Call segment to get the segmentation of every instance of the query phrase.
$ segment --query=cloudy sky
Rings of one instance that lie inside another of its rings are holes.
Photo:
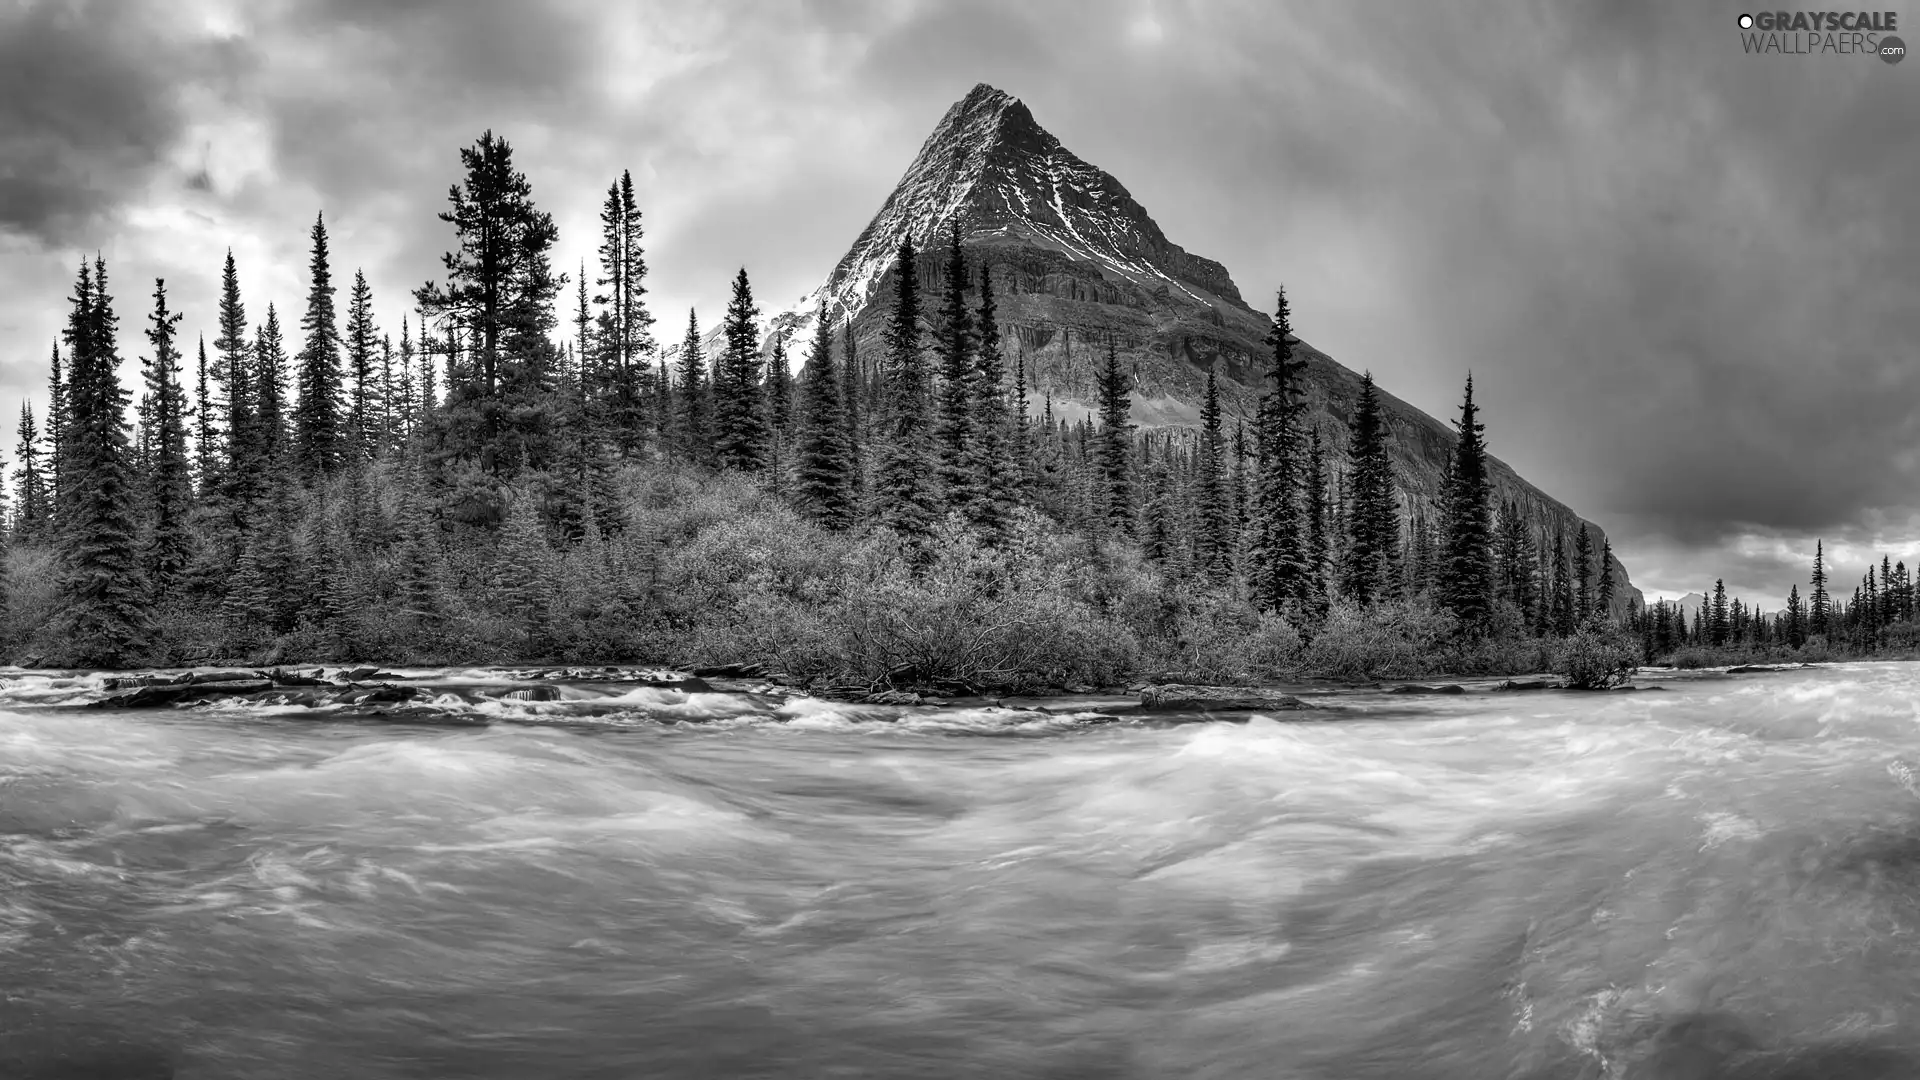
[[[1733,6],[1720,3],[1279,4],[1269,0],[964,1],[802,0],[606,4],[596,0],[0,0],[0,416],[40,388],[77,257],[103,251],[116,282],[130,356],[152,278],[163,275],[191,333],[209,329],[222,253],[234,248],[251,314],[300,308],[307,227],[325,210],[339,278],[365,267],[385,324],[393,327],[451,236],[435,216],[458,173],[457,150],[489,126],[510,140],[540,202],[558,217],[566,262],[590,255],[597,199],[622,168],[631,168],[647,219],[652,296],[671,337],[691,307],[716,318],[733,269],[748,266],[764,305],[788,303],[819,282],[877,208],[945,108],[981,80],[1018,95],[1071,150],[1119,177],[1177,243],[1223,262],[1250,298],[1287,285],[1302,336],[1435,415],[1449,416],[1468,368],[1483,394],[1493,452],[1609,530],[1637,585],[1673,595],[1724,577],[1735,591],[1776,603],[1823,535],[1850,585],[1872,551],[1920,556],[1920,229],[1920,61],[1889,66],[1868,55],[1745,56]],[[1899,28],[1920,41],[1920,9]]]

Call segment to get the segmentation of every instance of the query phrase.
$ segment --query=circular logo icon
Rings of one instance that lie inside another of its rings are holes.
[[[1906,50],[1901,39],[1894,36],[1887,36],[1879,39],[1880,58],[1887,64],[1895,64],[1904,59]]]
[[[1741,29],[1751,29],[1754,25],[1754,17],[1750,14],[1741,14],[1738,18],[1738,24]]]

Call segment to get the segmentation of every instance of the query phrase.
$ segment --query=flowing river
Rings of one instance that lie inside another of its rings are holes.
[[[222,701],[154,710],[80,708],[106,694],[101,678],[0,673],[0,1077],[39,1078],[646,1078],[817,1077],[1809,1080],[1920,1077],[1920,665],[1856,664],[1749,675],[1642,675],[1643,693],[1326,694],[1307,713],[1147,719],[1064,701],[1050,714],[993,708],[855,706],[748,691],[701,693],[585,682],[557,685],[558,701],[496,700],[512,681],[487,672],[400,672],[430,693],[411,713]]]

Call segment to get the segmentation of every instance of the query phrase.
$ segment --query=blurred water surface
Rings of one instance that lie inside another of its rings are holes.
[[[236,704],[131,713],[73,707],[101,695],[99,679],[0,678],[0,1077],[480,1077],[1517,1078],[1780,1078],[1920,1076],[1920,666],[1887,663],[1706,679],[1654,678],[1664,692],[1613,694],[1334,695],[1309,719],[1100,724],[1001,709],[900,709],[640,688],[568,687],[555,703],[442,698],[488,726],[439,727]],[[485,673],[406,673],[470,683]]]

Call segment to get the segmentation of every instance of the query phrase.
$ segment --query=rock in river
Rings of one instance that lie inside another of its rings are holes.
[[[1248,711],[1304,709],[1310,707],[1298,698],[1278,691],[1253,687],[1231,687],[1177,684],[1146,687],[1140,694],[1142,708],[1149,711]]]

